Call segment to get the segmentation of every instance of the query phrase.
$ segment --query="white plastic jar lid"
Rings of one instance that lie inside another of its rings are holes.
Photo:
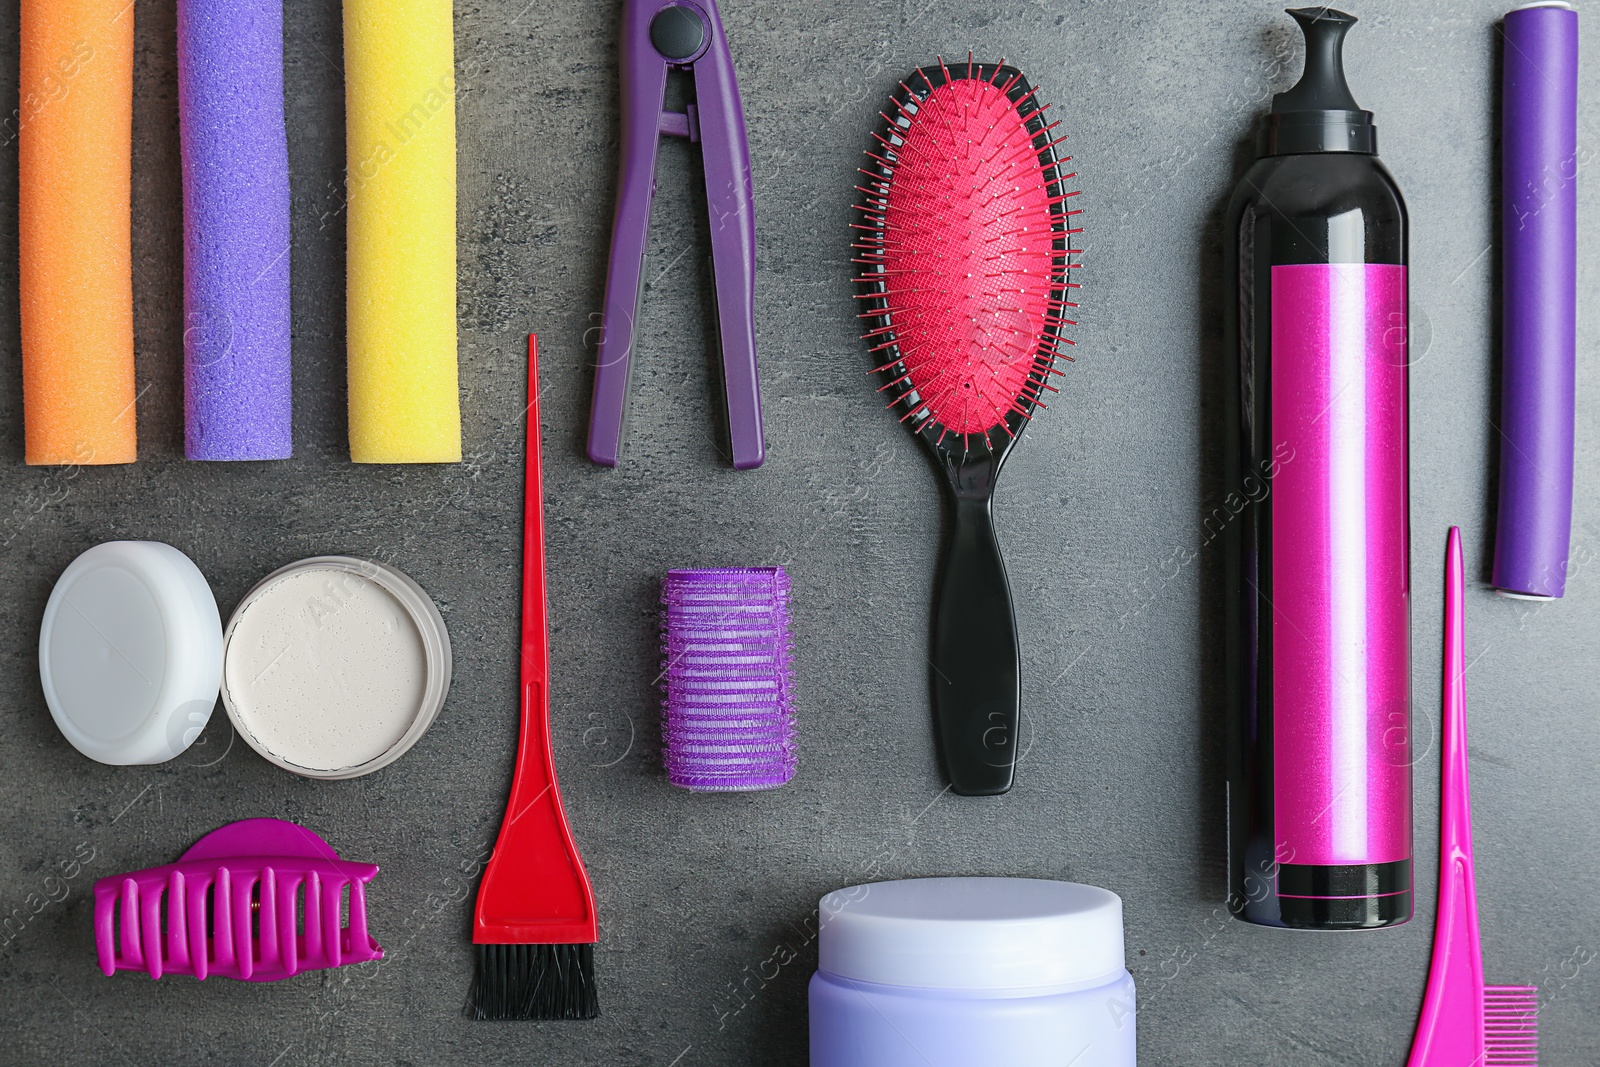
[[[819,969],[838,977],[893,986],[929,989],[1042,991],[1089,987],[1114,978],[1125,969],[1121,898],[1109,891],[1088,885],[1040,879],[963,877],[913,879],[869,884],[833,892],[821,899],[819,921]]]
[[[64,570],[47,603],[40,634],[40,677],[47,704],[61,733],[84,755],[111,766],[165,763],[187,749],[207,723],[217,699],[222,662],[221,622],[214,596],[198,567],[178,549],[153,541],[117,541],[100,544],[84,552]]]
[[[231,722],[247,743],[270,763],[308,777],[333,780],[357,778],[391,764],[411,749],[432,724],[443,705],[451,680],[451,647],[443,619],[427,592],[400,571],[373,561],[327,555],[290,564],[267,576],[246,595],[229,620],[224,637],[222,698]]]

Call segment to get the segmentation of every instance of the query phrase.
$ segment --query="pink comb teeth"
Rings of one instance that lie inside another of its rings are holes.
[[[382,950],[367,932],[364,887],[378,872],[378,866],[344,861],[316,833],[279,819],[259,818],[233,823],[205,835],[174,864],[98,880],[95,886],[95,939],[101,968],[108,977],[120,969],[143,970],[158,979],[167,974],[192,975],[201,981],[212,974],[247,981],[274,981],[303,972],[382,959]],[[341,918],[348,889],[348,926]]]
[[[1538,988],[1485,986],[1476,902],[1465,716],[1464,575],[1459,529],[1451,527],[1447,548],[1444,626],[1445,633],[1439,899],[1430,974],[1408,1067],[1534,1067],[1537,1063]]]
[[[1484,1042],[1486,1067],[1533,1067],[1538,1061],[1538,987],[1516,987],[1504,986],[1484,988]]]

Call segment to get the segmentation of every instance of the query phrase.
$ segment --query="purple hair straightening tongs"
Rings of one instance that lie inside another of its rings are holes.
[[[619,181],[587,449],[591,461],[611,467],[618,463],[628,399],[630,367],[642,290],[658,143],[662,135],[685,137],[701,146],[711,234],[717,325],[734,468],[760,467],[765,455],[754,335],[754,278],[755,240],[752,185],[747,138],[734,70],[715,0],[625,0],[621,46],[622,138]],[[685,113],[663,110],[669,67],[691,73],[695,91]]]

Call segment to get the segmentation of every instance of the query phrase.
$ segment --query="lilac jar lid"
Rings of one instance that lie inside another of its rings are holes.
[[[1115,979],[1125,971],[1121,899],[1110,891],[1088,885],[1042,879],[961,877],[914,879],[867,884],[829,893],[820,903],[819,968],[838,977],[893,986],[929,989],[1045,992],[1090,987]]]

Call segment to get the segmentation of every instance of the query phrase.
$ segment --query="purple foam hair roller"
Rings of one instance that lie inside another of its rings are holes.
[[[185,371],[186,455],[192,460],[263,460],[288,458],[292,452],[290,274],[290,195],[284,101],[282,0],[178,0],[178,48],[185,232]]]
[[[1503,123],[1503,364],[1500,480],[1493,585],[1501,594],[1538,599],[1559,598],[1564,594],[1570,545],[1573,486],[1575,399],[1577,101],[1578,15],[1566,3],[1536,3],[1512,10],[1504,19]]]
[[[672,785],[700,792],[754,791],[779,787],[795,776],[797,756],[792,696],[792,648],[789,631],[789,579],[781,567],[772,568],[670,571],[662,588],[663,720],[664,761]]]

